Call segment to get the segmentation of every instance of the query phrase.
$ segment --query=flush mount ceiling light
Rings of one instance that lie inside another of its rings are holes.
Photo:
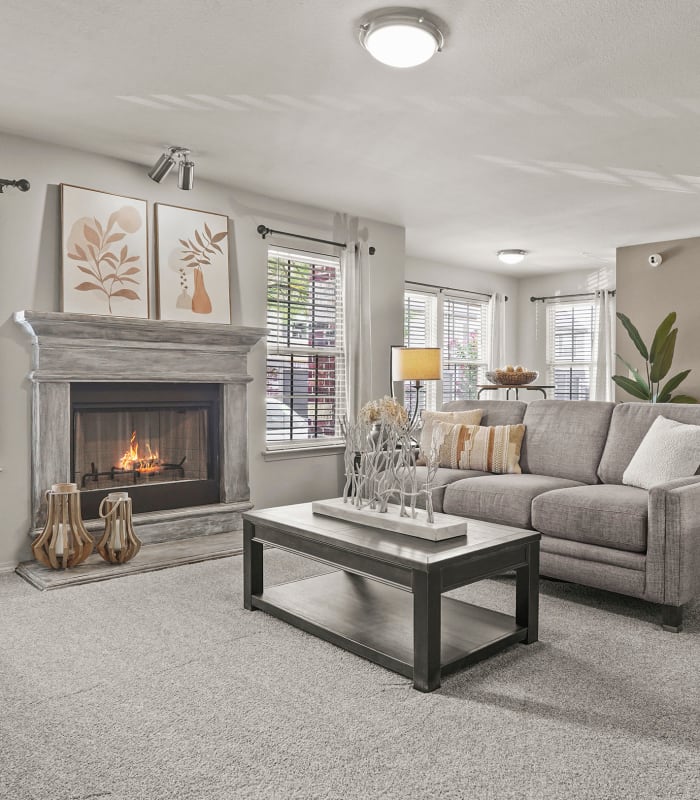
[[[436,53],[443,49],[445,39],[437,21],[419,9],[389,9],[377,11],[368,16],[361,24],[359,38],[362,45],[374,58],[382,63],[393,67],[404,68],[416,66],[426,62]]]
[[[511,265],[521,263],[527,254],[527,251],[516,249],[505,249],[497,252],[498,259],[503,263]]]
[[[193,188],[194,176],[194,164],[190,159],[190,149],[177,146],[170,146],[163,153],[148,173],[148,176],[157,183],[161,183],[179,161],[179,165],[178,188],[185,190],[190,190]]]

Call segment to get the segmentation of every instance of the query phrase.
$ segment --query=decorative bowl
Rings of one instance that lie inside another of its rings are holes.
[[[535,371],[510,372],[503,370],[495,370],[487,373],[487,379],[492,380],[494,384],[505,386],[520,386],[529,384],[535,381],[538,377],[539,373]]]

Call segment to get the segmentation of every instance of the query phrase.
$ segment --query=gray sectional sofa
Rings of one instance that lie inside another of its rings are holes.
[[[700,407],[688,405],[541,400],[533,401],[455,401],[444,405],[444,410],[484,409],[481,425],[525,424],[526,430],[520,460],[522,475],[495,475],[474,471],[440,469],[435,479],[434,504],[437,511],[541,531],[541,574],[648,600],[663,606],[663,627],[678,632],[682,624],[682,606],[700,592],[700,474],[646,490],[621,484],[623,473],[655,418],[660,415],[682,422],[700,424]]]

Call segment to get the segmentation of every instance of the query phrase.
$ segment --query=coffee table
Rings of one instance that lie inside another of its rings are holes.
[[[438,543],[314,514],[309,503],[244,512],[244,607],[251,611],[259,609],[375,663],[413,679],[414,688],[427,693],[441,686],[441,677],[518,642],[529,644],[538,639],[539,533],[470,519],[467,535]],[[515,615],[511,616],[445,596],[444,592],[511,570],[516,572]],[[270,587],[263,586],[263,547],[270,545],[337,567],[337,571]]]

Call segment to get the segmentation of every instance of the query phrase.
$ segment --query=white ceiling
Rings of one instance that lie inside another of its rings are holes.
[[[373,61],[355,39],[359,19],[376,6],[365,0],[122,0],[118,3],[59,0],[3,0],[0,58],[0,129],[150,165],[165,143],[191,146],[199,175],[275,196],[404,225],[409,255],[466,266],[518,274],[538,274],[612,263],[616,246],[700,234],[700,104],[699,4],[692,0],[431,0],[424,6],[449,24],[446,48],[429,63],[411,70],[395,70]],[[498,265],[495,250],[520,247],[532,253],[518,268]]]

